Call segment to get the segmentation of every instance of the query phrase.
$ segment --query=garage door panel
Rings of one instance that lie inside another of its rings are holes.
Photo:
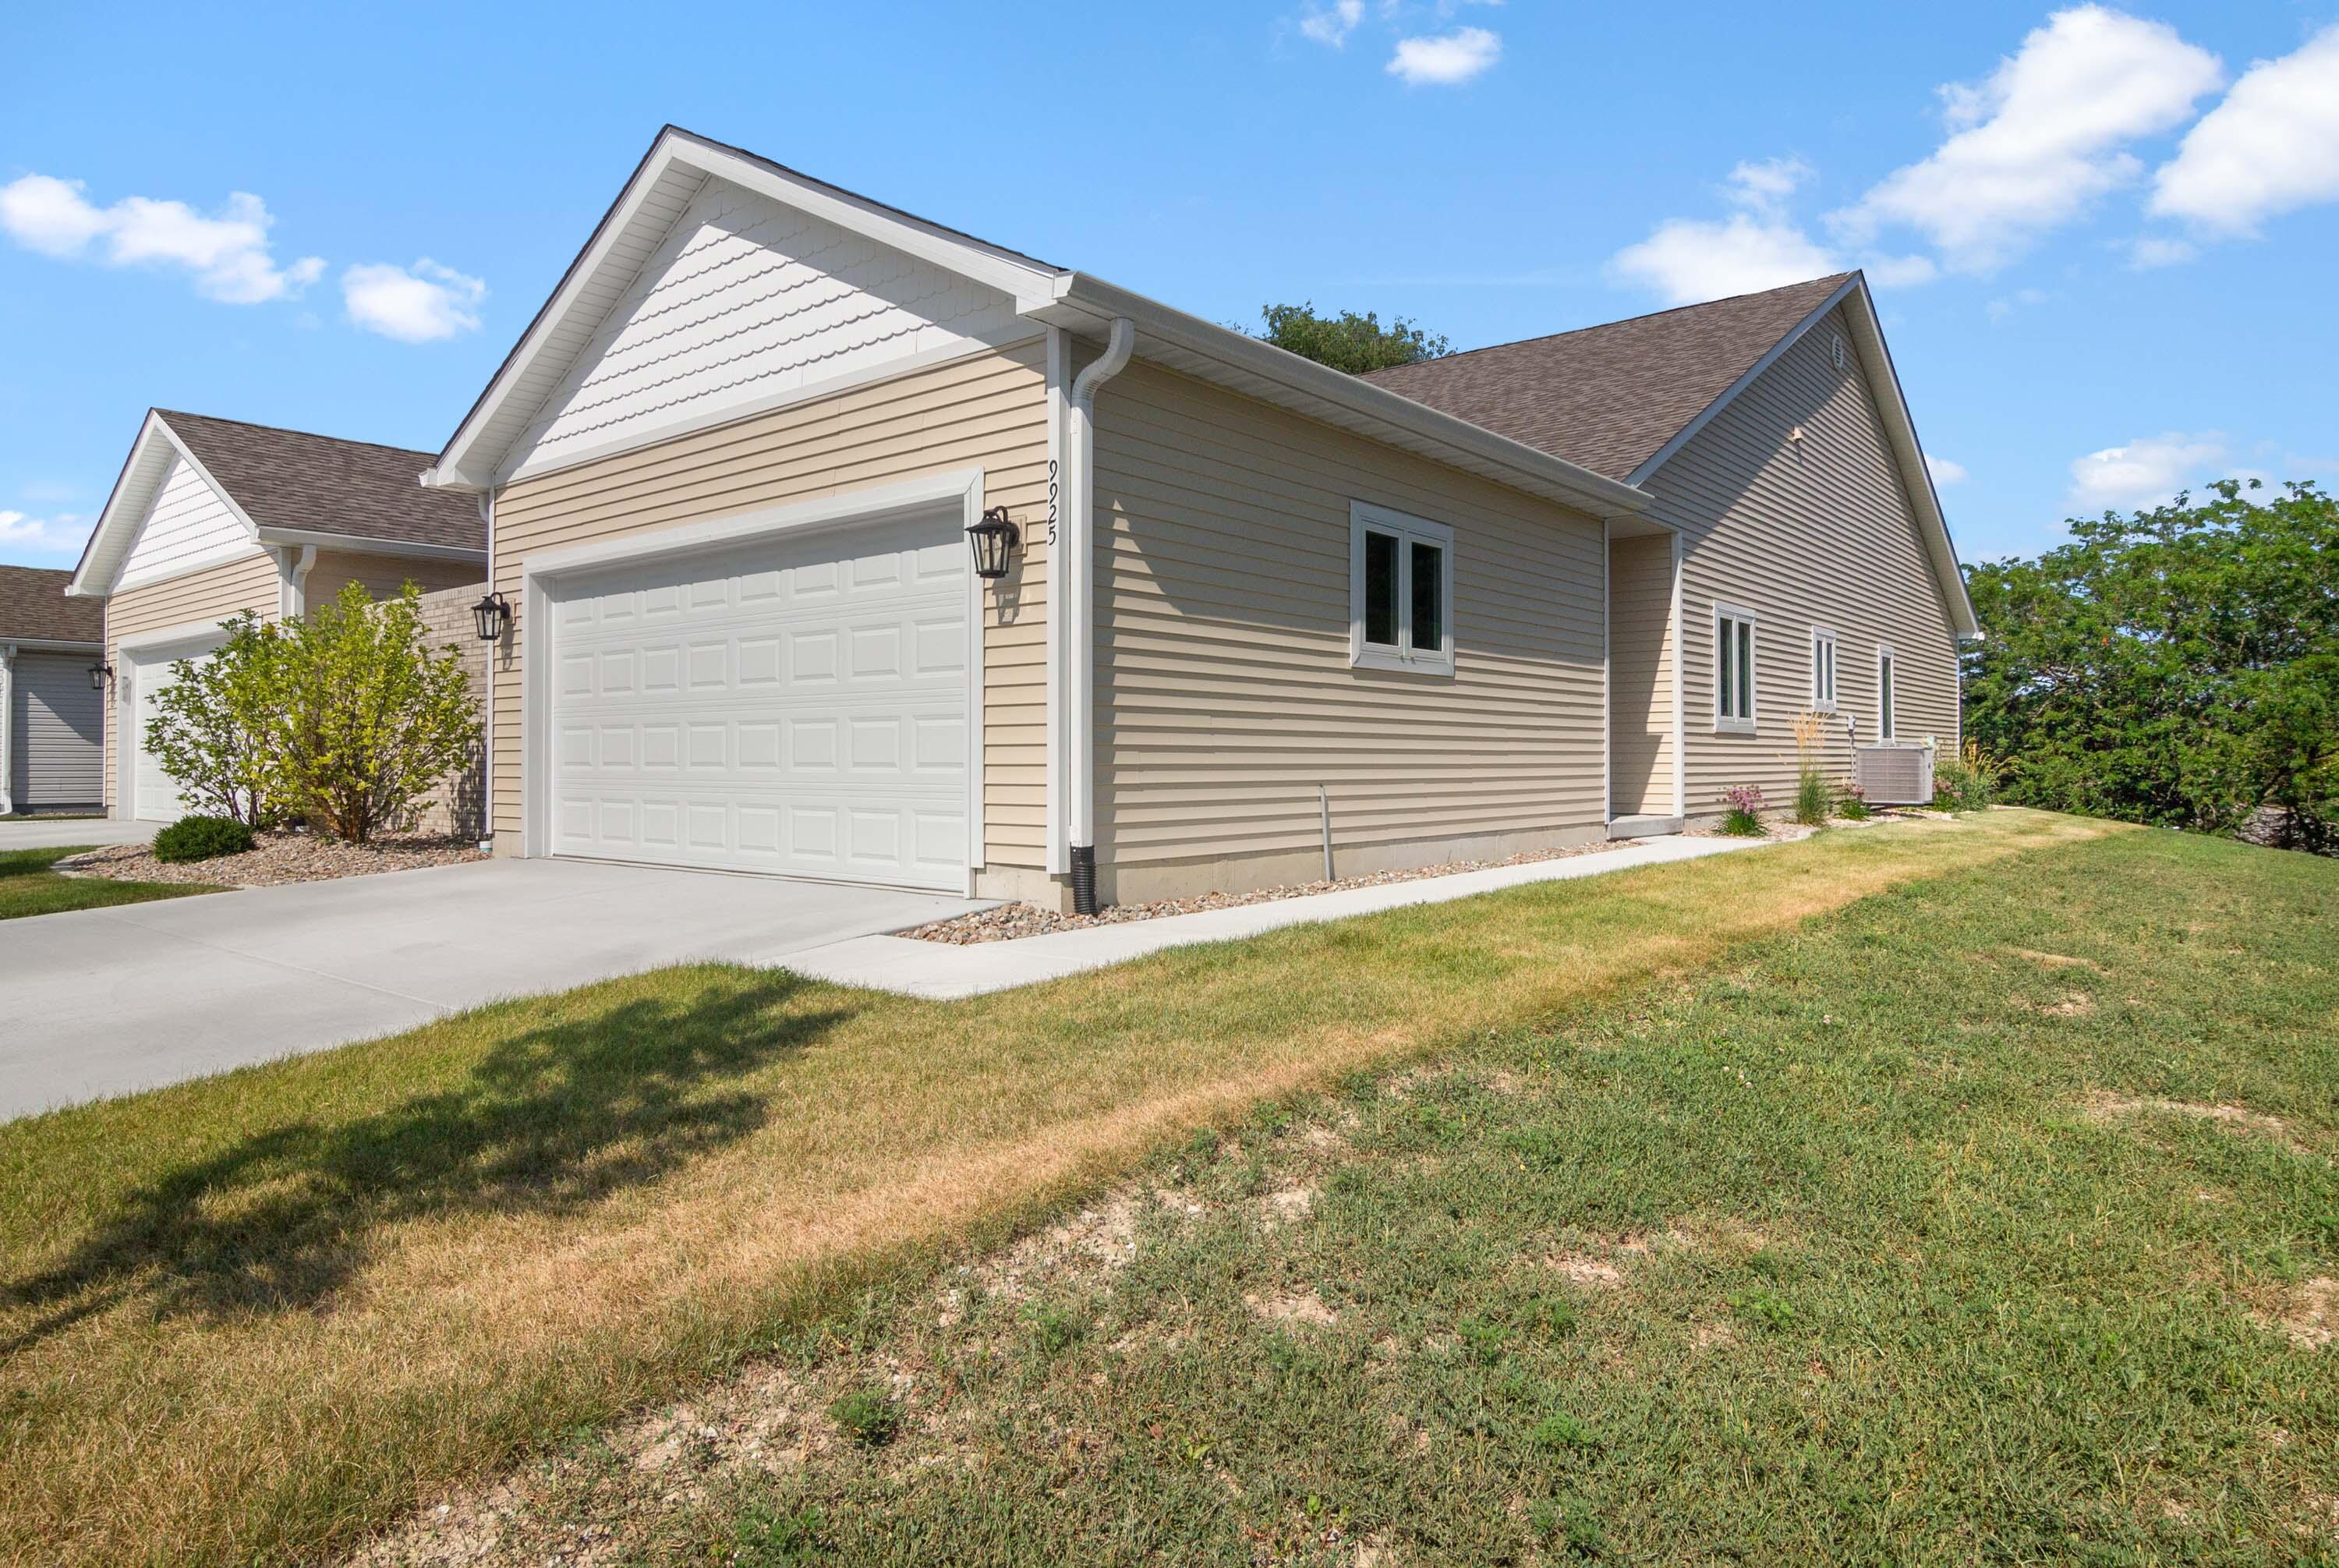
[[[967,558],[957,518],[941,517],[741,550],[708,560],[646,566],[568,586],[558,595],[554,853],[950,888],[962,886],[970,850]]]

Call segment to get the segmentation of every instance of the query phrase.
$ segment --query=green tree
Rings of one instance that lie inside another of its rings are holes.
[[[438,784],[469,761],[479,740],[479,714],[459,652],[451,647],[432,655],[421,624],[419,590],[410,582],[397,597],[374,604],[361,585],[351,583],[336,600],[278,628],[283,652],[278,665],[274,771],[284,798],[301,816],[346,841],[362,843],[385,827],[403,824]]]
[[[191,814],[226,817],[258,827],[270,822],[275,796],[271,769],[274,670],[279,646],[273,627],[247,612],[222,623],[227,641],[206,659],[173,661],[173,684],[153,695],[144,727],[145,748],[177,784],[186,808]]]
[[[1353,375],[1444,356],[1451,350],[1446,338],[1430,334],[1413,321],[1396,316],[1385,327],[1375,313],[1341,312],[1337,316],[1318,315],[1310,301],[1297,305],[1269,305],[1262,308],[1263,330],[1255,335],[1285,350]]]
[[[2339,503],[2311,484],[2289,484],[2270,500],[2227,480],[2198,505],[2187,495],[2160,508],[2071,523],[2072,541],[2035,558],[1969,567],[1968,582],[1988,638],[1964,655],[1968,732],[1999,765],[2007,800],[2209,833],[2232,831],[2265,805],[2283,807],[2304,846],[2331,852],[2339,824]]]

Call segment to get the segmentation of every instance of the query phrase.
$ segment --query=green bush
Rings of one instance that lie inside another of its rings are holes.
[[[255,833],[250,824],[226,816],[195,815],[180,818],[159,831],[152,845],[156,860],[173,863],[197,862],[248,852],[255,846]]]
[[[1761,814],[1767,805],[1759,787],[1752,784],[1734,785],[1725,793],[1726,814],[1720,832],[1725,835],[1742,836],[1768,836]]]
[[[1969,742],[1962,757],[1939,760],[1935,765],[1933,806],[1952,812],[1985,810],[1995,802],[1998,782],[1996,771],[1973,743]]]
[[[1800,774],[1794,814],[1797,823],[1811,826],[1822,826],[1829,821],[1835,804],[1836,791],[1823,774],[1813,768],[1806,768]]]
[[[843,1395],[830,1406],[829,1415],[850,1440],[865,1448],[880,1448],[892,1440],[899,1426],[900,1409],[886,1394],[873,1387],[861,1387]]]

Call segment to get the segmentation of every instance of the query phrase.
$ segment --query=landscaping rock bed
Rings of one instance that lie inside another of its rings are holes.
[[[913,939],[960,945],[990,942],[1254,904],[1308,895],[1426,879],[1462,873],[1574,857],[1623,848],[1633,841],[1621,840],[1525,853],[1498,860],[1460,862],[1325,881],[1277,886],[1239,893],[1211,892],[1192,897],[1111,905],[1092,917],[1058,912],[1019,902],[896,933]]]
[[[438,836],[386,838],[361,846],[308,833],[264,833],[250,852],[196,862],[172,863],[158,861],[146,844],[108,846],[61,860],[52,868],[61,873],[132,882],[259,887],[297,883],[454,863],[487,858],[471,842]]]

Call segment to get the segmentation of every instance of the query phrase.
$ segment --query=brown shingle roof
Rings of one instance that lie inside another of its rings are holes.
[[[98,642],[103,638],[104,601],[94,598],[65,598],[63,591],[74,575],[69,570],[0,566],[0,642],[14,639]]]
[[[1392,391],[1617,479],[1625,480],[1849,279],[1849,273],[1571,331],[1476,350],[1368,373],[1367,379]]]
[[[256,526],[480,550],[486,548],[486,528],[472,495],[422,488],[417,477],[434,461],[432,454],[168,410],[156,412]]]

